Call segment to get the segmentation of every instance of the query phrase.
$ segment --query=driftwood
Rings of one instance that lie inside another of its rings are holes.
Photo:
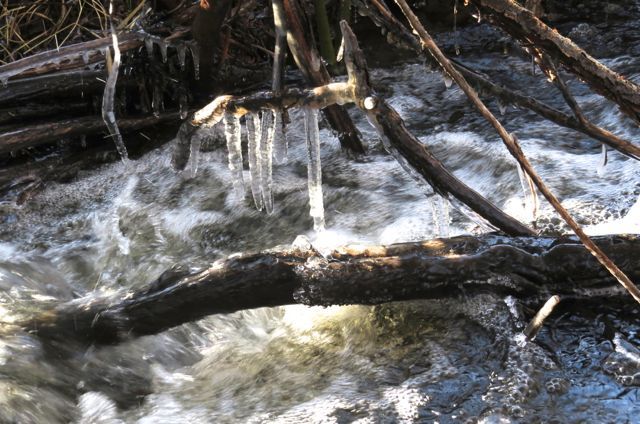
[[[191,274],[174,270],[166,272],[143,289],[133,292],[123,292],[111,297],[98,297],[92,294],[58,306],[20,324],[22,328],[37,333],[42,339],[104,344],[118,343],[134,337],[155,334],[169,328],[213,314],[226,313],[247,309],[300,303],[308,305],[379,304],[385,302],[433,298],[449,298],[487,292],[531,299],[535,297],[545,299],[552,293],[566,298],[609,297],[624,293],[610,276],[577,240],[548,238],[512,238],[487,235],[482,237],[464,236],[413,243],[404,243],[387,246],[345,246],[323,256],[311,248],[282,248],[258,253],[237,255],[215,262],[210,268]],[[640,278],[640,264],[635,260],[640,254],[640,236],[605,236],[594,238],[595,242],[631,276]]]
[[[12,78],[19,78],[35,76],[51,72],[80,68],[86,65],[105,60],[104,50],[113,44],[111,36],[95,40],[66,46],[56,50],[48,51],[24,58],[0,67],[0,80],[4,85]],[[118,36],[119,47],[122,52],[128,51],[142,46],[146,35],[139,33],[125,33]]]

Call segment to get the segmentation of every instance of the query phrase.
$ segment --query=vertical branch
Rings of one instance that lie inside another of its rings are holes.
[[[315,47],[309,43],[305,35],[305,27],[302,23],[303,15],[303,10],[297,0],[283,0],[287,29],[287,42],[297,66],[301,71],[309,83],[319,86],[329,84],[330,76]],[[345,109],[338,105],[333,105],[322,110],[323,114],[331,126],[337,133],[342,147],[357,154],[365,154],[365,149],[359,137],[358,132]]]
[[[314,0],[315,13],[320,45],[320,51],[322,56],[329,65],[331,67],[335,66],[336,62],[336,56],[332,40],[328,16],[327,15],[325,0]]]
[[[640,290],[605,254],[587,235],[544,183],[525,156],[516,138],[509,134],[482,102],[475,91],[444,55],[407,4],[405,0],[395,0],[420,38],[423,46],[430,52],[443,68],[456,82],[485,119],[491,123],[499,134],[508,150],[533,181],[544,196],[574,232],[589,251],[618,281],[640,304]]]

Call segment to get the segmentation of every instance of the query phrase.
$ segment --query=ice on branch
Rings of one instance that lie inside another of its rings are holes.
[[[286,163],[288,155],[288,141],[286,135],[286,131],[285,124],[283,118],[283,112],[279,110],[275,111],[274,126],[274,156],[276,164],[282,164]]]

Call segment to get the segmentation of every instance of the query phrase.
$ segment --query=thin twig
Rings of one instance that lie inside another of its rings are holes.
[[[527,339],[531,341],[536,337],[544,322],[551,314],[556,306],[560,303],[561,298],[557,295],[554,295],[545,302],[545,303],[531,320],[527,326],[523,331],[523,333]]]

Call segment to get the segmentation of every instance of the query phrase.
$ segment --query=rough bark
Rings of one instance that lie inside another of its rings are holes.
[[[22,327],[39,335],[42,339],[105,344],[119,343],[134,337],[155,334],[169,328],[213,314],[228,313],[244,309],[301,303],[309,305],[362,304],[372,305],[386,302],[432,298],[448,298],[490,292],[522,298],[545,297],[552,293],[568,298],[619,295],[623,293],[615,281],[577,240],[548,238],[513,238],[488,235],[481,237],[466,236],[386,246],[344,246],[323,257],[312,249],[305,250],[286,248],[250,254],[236,255],[216,262],[209,268],[193,274],[186,274],[175,270],[166,272],[143,289],[104,298],[91,295],[60,305],[22,323]],[[640,254],[640,236],[595,237],[596,243],[622,266],[629,275],[640,278],[640,264],[635,260]]]

